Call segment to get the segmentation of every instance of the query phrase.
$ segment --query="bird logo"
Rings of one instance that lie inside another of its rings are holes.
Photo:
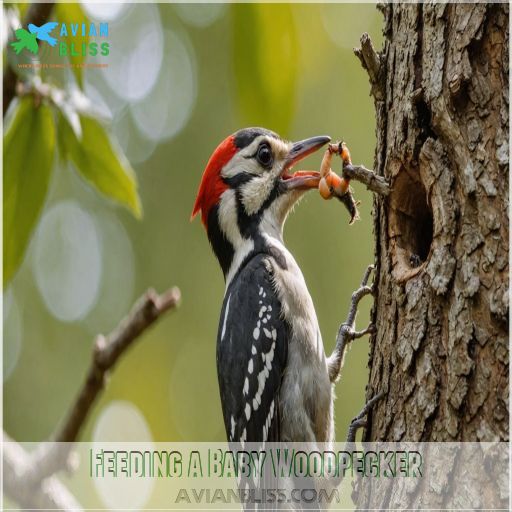
[[[37,40],[45,41],[52,47],[56,45],[57,39],[50,36],[50,34],[58,24],[57,22],[49,22],[39,27],[33,24],[28,24],[28,31],[22,28],[16,30],[15,33],[17,41],[10,43],[17,55],[24,49],[26,49],[34,54],[37,54],[39,50]]]

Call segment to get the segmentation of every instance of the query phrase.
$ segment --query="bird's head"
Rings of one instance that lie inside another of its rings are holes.
[[[283,225],[287,215],[294,203],[309,189],[318,187],[319,173],[311,171],[291,172],[292,166],[331,140],[329,136],[318,136],[292,143],[284,140],[274,132],[261,128],[245,128],[228,137],[215,149],[204,171],[192,214],[193,218],[199,211],[213,248],[226,275],[230,268],[236,251],[258,250],[258,245],[265,243],[266,236],[281,239]]]

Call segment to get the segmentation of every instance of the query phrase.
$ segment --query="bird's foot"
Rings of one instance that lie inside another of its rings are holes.
[[[355,320],[359,303],[363,297],[374,293],[374,285],[367,284],[374,269],[374,265],[369,265],[364,274],[359,288],[353,292],[351,299],[351,303],[348,315],[346,320],[339,328],[337,337],[335,350],[328,360],[330,381],[334,382],[338,379],[347,347],[353,339],[357,339],[367,334],[372,334],[376,332],[375,326],[371,323],[364,329],[359,331],[355,330]]]
[[[375,325],[371,323],[363,330],[357,331],[350,326],[345,323],[339,328],[344,330],[347,341],[351,341],[362,337],[367,334],[374,334],[376,331]]]
[[[348,316],[347,321],[342,327],[346,326],[347,330],[346,334],[349,340],[350,341],[361,337],[367,334],[371,334],[375,332],[375,326],[370,323],[367,328],[361,331],[356,331],[354,328],[358,306],[361,299],[367,295],[373,294],[374,290],[374,285],[368,285],[369,278],[374,269],[374,265],[369,265],[365,271],[359,288],[353,292],[351,299],[351,304]]]
[[[370,399],[365,405],[358,415],[354,417],[349,426],[347,437],[347,444],[353,444],[355,441],[356,435],[359,429],[367,426],[367,416],[370,411],[376,403],[384,397],[385,393],[381,391]]]

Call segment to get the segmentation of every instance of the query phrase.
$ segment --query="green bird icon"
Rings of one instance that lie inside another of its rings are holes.
[[[15,34],[18,40],[19,41],[12,42],[11,45],[15,50],[16,54],[20,54],[21,51],[25,48],[36,55],[38,52],[38,45],[36,39],[38,34],[34,33],[34,34],[22,28],[15,30]]]

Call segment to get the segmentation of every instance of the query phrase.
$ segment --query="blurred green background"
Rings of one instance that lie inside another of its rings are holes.
[[[373,4],[224,5],[220,4],[92,5],[82,7],[89,19],[109,22],[109,68],[84,70],[84,92],[109,121],[108,125],[136,172],[144,215],[140,220],[93,190],[69,164],[56,159],[47,199],[20,269],[4,289],[3,407],[5,431],[17,440],[38,441],[48,438],[75,397],[89,363],[94,335],[109,332],[148,286],[161,291],[175,284],[182,290],[182,305],[143,336],[118,364],[87,422],[81,440],[223,441],[224,437],[215,365],[215,341],[224,288],[223,278],[199,220],[188,221],[202,172],[212,151],[227,135],[244,126],[261,125],[279,132],[283,137],[293,140],[325,133],[348,142],[354,161],[372,167],[375,139],[375,121],[368,80],[352,50],[363,32],[369,32],[378,48],[381,43],[381,17]],[[355,197],[361,200],[361,220],[349,228],[347,212],[339,202],[322,200],[318,193],[309,193],[288,219],[284,239],[302,269],[315,304],[327,354],[332,350],[337,329],[347,314],[351,292],[357,287],[366,266],[373,261],[371,195],[355,182]],[[367,373],[368,342],[364,339],[356,341],[346,359],[340,382],[336,386],[336,439],[344,440],[349,422],[363,405]],[[358,317],[358,328],[365,327],[369,319],[370,299],[365,299]],[[321,153],[309,157],[302,168],[318,169]]]

